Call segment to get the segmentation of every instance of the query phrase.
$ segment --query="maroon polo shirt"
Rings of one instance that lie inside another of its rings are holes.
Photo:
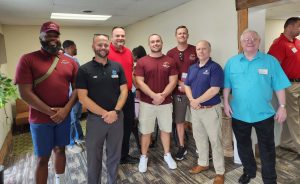
[[[152,91],[156,93],[160,93],[164,91],[165,87],[169,84],[169,76],[176,75],[178,74],[176,67],[176,65],[173,59],[165,55],[162,56],[157,58],[146,56],[138,60],[137,65],[135,68],[135,75],[138,76],[144,77],[144,81],[149,87]],[[151,104],[152,104],[153,99],[142,92],[141,95],[141,101]],[[168,95],[165,99],[165,101],[161,104],[165,104],[172,103],[171,95]]]
[[[183,56],[181,61],[179,56],[180,52],[177,47],[175,47],[172,49],[168,51],[167,56],[173,58],[176,63],[176,66],[179,73],[178,75],[178,79],[184,82],[187,76],[188,70],[190,66],[196,62],[196,47],[192,45],[189,44],[187,48],[183,51],[182,50]],[[185,93],[180,92],[178,89],[178,87],[176,87],[173,92],[173,93],[177,95],[177,94],[184,95]]]
[[[37,85],[33,90],[36,95],[44,102],[51,107],[64,107],[69,100],[69,89],[70,83],[74,82],[78,67],[76,63],[70,58],[62,54],[59,55],[60,58],[55,68],[49,77]],[[31,53],[26,54],[21,57],[16,69],[15,80],[15,84],[33,84],[33,81],[39,78],[45,74],[50,67],[55,57],[43,50],[39,50]],[[30,123],[46,123],[53,122],[48,115],[41,112],[35,109],[30,107],[30,111],[29,120]]]

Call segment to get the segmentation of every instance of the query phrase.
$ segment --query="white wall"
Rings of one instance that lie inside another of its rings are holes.
[[[212,46],[212,58],[223,66],[229,57],[238,53],[237,37],[237,13],[235,9],[235,0],[229,0],[223,1],[217,0],[195,0],[182,5],[176,8],[139,22],[135,24],[128,26],[127,31],[127,46],[131,49],[139,45],[142,45],[149,51],[147,40],[148,36],[153,33],[161,34],[164,43],[163,52],[165,53],[170,49],[177,45],[174,34],[176,27],[180,25],[185,25],[188,27],[190,35],[189,42],[192,44],[196,44],[200,39],[205,39],[211,42]]]
[[[266,16],[266,11],[265,9],[261,10],[252,10],[250,7],[248,17],[248,25],[249,29],[255,30],[260,35],[261,39],[260,46],[259,45],[259,50],[263,52],[265,51],[265,36]]]
[[[270,47],[274,40],[274,39],[278,38],[283,31],[284,29],[284,24],[286,20],[268,20],[266,21],[265,38],[265,50],[268,51]]]
[[[39,34],[40,26],[21,26],[3,25],[2,28],[5,38],[7,54],[7,65],[8,73],[10,77],[14,78],[16,66],[20,58],[23,54],[31,52],[40,49]],[[73,40],[77,44],[78,54],[77,58],[80,60],[81,64],[91,60],[94,55],[92,48],[92,38],[95,33],[100,33],[111,34],[111,27],[65,27],[61,26],[61,42],[67,39]]]
[[[8,103],[5,108],[6,111],[9,118],[6,121],[6,117],[5,113],[4,108],[1,108],[0,111],[0,148],[1,150],[4,141],[11,127],[13,119],[12,116],[11,104],[9,103]],[[7,74],[7,65],[5,64],[0,65],[0,73]],[[3,33],[2,25],[0,23],[0,33]]]

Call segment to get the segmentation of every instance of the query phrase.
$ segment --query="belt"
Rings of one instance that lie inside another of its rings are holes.
[[[290,82],[300,82],[300,78],[296,79],[289,79]]]
[[[200,109],[205,109],[214,107],[214,105],[210,106],[200,106]]]

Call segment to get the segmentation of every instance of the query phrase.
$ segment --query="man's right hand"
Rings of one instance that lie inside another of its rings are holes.
[[[157,93],[151,98],[153,99],[152,103],[155,105],[160,105],[162,102],[163,104],[163,102],[165,99],[164,95],[161,93]]]
[[[112,110],[114,111],[108,111],[102,115],[102,117],[107,124],[111,124],[117,120],[118,119],[118,115],[117,115],[116,111]]]
[[[229,104],[225,104],[224,102],[224,111],[227,117],[231,118],[233,116],[231,116],[233,113],[231,108]]]

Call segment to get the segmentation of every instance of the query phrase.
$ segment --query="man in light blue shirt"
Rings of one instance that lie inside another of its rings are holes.
[[[257,167],[252,148],[251,135],[252,126],[255,128],[258,140],[259,151],[262,165],[262,177],[265,184],[275,184],[277,177],[275,168],[276,158],[274,136],[274,119],[280,123],[284,122],[286,118],[285,99],[285,88],[289,87],[290,83],[277,60],[273,56],[263,53],[258,50],[260,42],[260,38],[257,32],[247,29],[242,33],[240,41],[244,52],[230,58],[225,66],[224,95],[224,109],[225,113],[228,117],[232,117],[232,126],[237,141],[238,153],[244,168],[244,173],[239,179],[239,183],[244,184],[249,183],[251,178],[255,178]],[[278,101],[280,105],[276,113],[273,108],[271,102],[273,91],[275,91]],[[232,99],[229,105],[229,95],[232,91]]]
[[[82,147],[81,146],[76,144],[76,142],[79,144],[83,142],[83,137],[84,139],[82,128],[80,124],[80,119],[82,112],[82,107],[81,102],[77,101],[72,108],[72,110],[70,114],[71,115],[71,119],[70,138],[70,143],[67,147],[67,150],[73,153],[79,153],[83,151]],[[73,56],[77,56],[77,48],[75,43],[71,40],[65,40],[63,43],[64,55],[70,57],[73,61],[77,63],[78,67],[80,66],[78,59]],[[70,88],[70,93],[72,92],[72,88]]]

